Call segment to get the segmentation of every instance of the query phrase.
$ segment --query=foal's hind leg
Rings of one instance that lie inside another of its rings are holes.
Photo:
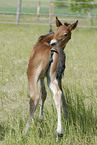
[[[29,104],[30,105],[30,117],[29,117],[28,118],[27,124],[26,127],[26,131],[24,132],[27,132],[28,128],[29,130],[30,124],[30,118],[31,116],[32,121],[33,120],[33,116],[36,109],[39,98],[37,87],[37,82],[38,78],[37,77],[33,77],[33,79],[30,78],[28,79],[29,83],[30,99]],[[35,78],[35,79],[34,80],[34,78]]]
[[[60,137],[61,134],[62,136],[64,132],[63,131],[63,130],[61,122],[61,113],[62,99],[62,92],[58,86],[58,81],[56,79],[53,81],[51,81],[49,86],[53,93],[54,97],[53,96],[54,99],[57,111],[58,117],[57,131],[57,133]]]
[[[67,120],[68,114],[66,102],[65,96],[63,92],[62,87],[61,80],[59,80],[58,83],[60,90],[61,88],[62,94],[62,105],[65,117]]]
[[[47,94],[45,86],[44,79],[40,79],[39,82],[40,98],[41,100],[40,109],[39,120],[43,120],[43,108],[44,104]]]
[[[29,100],[30,108],[30,115],[32,119],[38,102],[39,98],[37,87],[37,81],[33,82],[35,81],[31,82],[29,85],[30,93],[30,102]]]

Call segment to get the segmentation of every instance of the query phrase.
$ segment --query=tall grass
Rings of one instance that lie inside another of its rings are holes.
[[[27,62],[29,56],[35,43],[40,35],[43,34],[48,33],[48,26],[40,26],[18,25],[8,25],[0,24],[0,86],[0,133],[0,144],[7,145],[25,145],[34,145],[41,144],[45,145],[56,144],[56,134],[57,118],[57,114],[52,94],[47,87],[48,96],[45,103],[44,110],[44,118],[42,122],[38,122],[39,104],[35,113],[34,118],[34,125],[32,122],[29,132],[23,137],[22,133],[26,125],[27,119],[29,112],[29,95],[27,78],[26,74]],[[66,64],[66,70],[63,79],[63,89],[66,97],[69,116],[66,122],[62,111],[62,123],[64,131],[63,139],[59,140],[57,144],[62,145],[97,145],[97,130],[96,126],[97,120],[97,104],[96,106],[97,98],[97,45],[97,29],[83,29],[77,28],[77,30],[73,32],[72,37],[66,48],[66,57],[67,55]]]

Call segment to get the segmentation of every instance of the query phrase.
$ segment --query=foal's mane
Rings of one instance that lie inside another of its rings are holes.
[[[54,33],[55,32],[51,32],[40,36],[38,39],[40,41],[46,38],[47,37],[52,36]]]
[[[54,32],[51,32],[44,35],[41,35],[38,39],[38,41],[43,42],[47,42],[48,44],[51,40],[51,38],[52,40],[54,36]]]

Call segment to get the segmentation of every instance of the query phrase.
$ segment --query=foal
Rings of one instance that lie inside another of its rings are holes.
[[[57,134],[59,135],[63,134],[63,130],[61,122],[61,105],[62,105],[65,116],[66,117],[67,117],[67,113],[66,102],[65,97],[63,93],[61,81],[65,68],[65,55],[64,51],[63,51],[67,43],[71,38],[71,31],[75,29],[78,23],[78,21],[70,25],[70,24],[65,23],[64,25],[59,21],[57,17],[56,18],[56,26],[58,27],[57,30],[56,29],[54,33],[52,33],[45,35],[40,36],[39,39],[35,45],[29,59],[28,67],[27,71],[29,87],[30,95],[30,115],[32,119],[40,96],[41,101],[39,119],[43,119],[43,106],[47,95],[44,81],[45,76],[47,79],[47,83],[49,87],[53,93],[53,96],[55,103],[57,109],[58,117]],[[40,95],[38,93],[37,86],[37,82],[39,82]],[[29,124],[29,118],[28,120],[28,126]]]

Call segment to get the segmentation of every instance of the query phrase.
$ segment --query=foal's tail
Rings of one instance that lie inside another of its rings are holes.
[[[59,51],[59,55],[57,65],[56,74],[56,78],[57,80],[61,80],[64,73],[65,67],[66,56],[63,49],[62,48],[58,48],[61,49]]]

